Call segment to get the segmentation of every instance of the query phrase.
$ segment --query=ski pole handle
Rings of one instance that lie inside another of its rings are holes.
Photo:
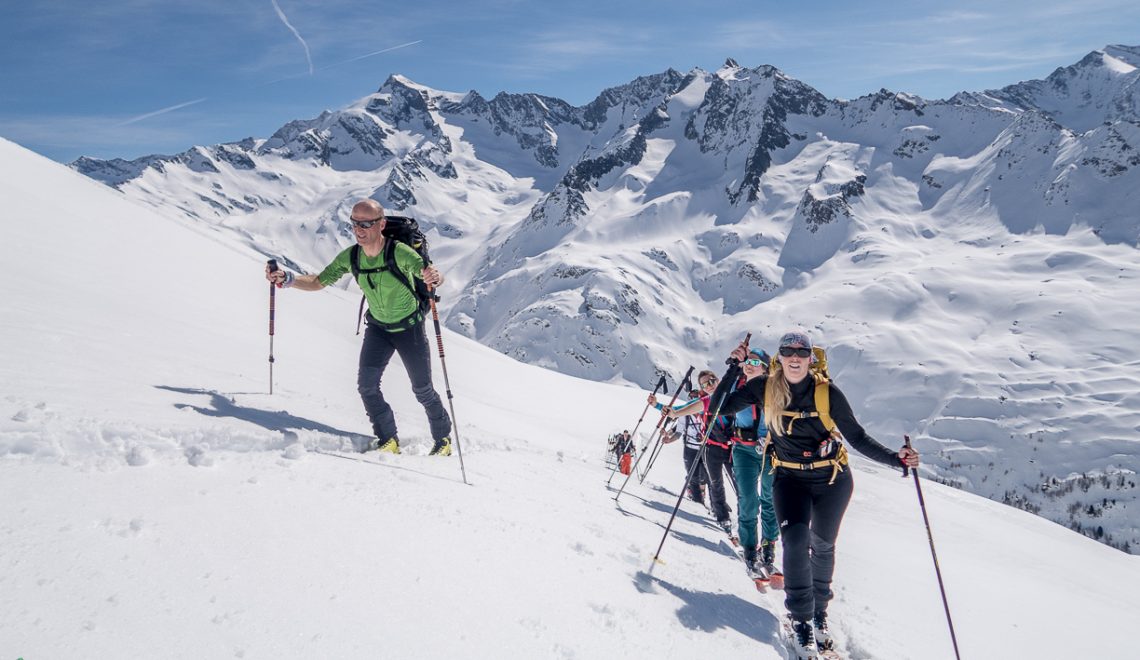
[[[730,356],[730,357],[726,359],[725,364],[731,366],[737,366],[740,361],[735,358]],[[748,332],[742,343],[747,349],[752,333]]]
[[[271,338],[274,334],[275,306],[275,294],[276,284],[270,281],[270,297],[269,320],[269,334]],[[275,259],[269,259],[267,262],[268,268],[271,273],[278,271],[278,265]],[[271,343],[270,362],[273,363],[272,347]]]
[[[911,440],[909,435],[904,434],[904,446],[909,449],[911,448]],[[904,462],[903,467],[903,472],[902,477],[906,479],[909,475],[910,469]]]
[[[269,259],[267,262],[267,266],[270,273],[275,273],[279,271],[279,268],[276,259]],[[271,286],[276,287],[277,283],[271,280],[270,282]]]

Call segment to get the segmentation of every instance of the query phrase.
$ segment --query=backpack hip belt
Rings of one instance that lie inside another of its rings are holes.
[[[733,440],[735,443],[747,446],[757,446],[764,443],[766,435],[757,435],[755,428],[745,428],[735,427]]]
[[[372,274],[386,271],[400,283],[410,291],[417,304],[417,309],[406,317],[394,323],[383,323],[375,320],[370,314],[364,319],[367,323],[388,331],[406,329],[412,327],[423,319],[433,300],[439,300],[423,281],[414,277],[410,279],[398,266],[395,254],[397,241],[403,243],[417,252],[426,268],[431,263],[427,253],[426,240],[414,219],[399,216],[386,216],[386,223],[383,235],[385,240],[382,253],[384,264],[381,268],[363,269],[359,266],[361,249],[360,244],[354,244],[351,248],[349,259],[352,276],[363,291],[364,287],[359,276],[364,275],[369,288],[376,290],[377,286],[372,278]],[[358,316],[357,335],[360,330],[360,322],[365,306],[365,296],[362,295]]]
[[[781,467],[793,470],[803,471],[820,469],[832,467],[832,476],[827,485],[833,485],[838,475],[838,474],[844,471],[843,466],[848,465],[849,461],[848,454],[845,446],[840,443],[837,455],[833,458],[807,463],[783,461],[778,458],[773,451],[771,458],[772,466],[772,472],[774,473],[777,467]]]
[[[409,329],[414,327],[422,321],[424,317],[422,310],[417,309],[407,316],[398,321],[390,323],[379,322],[369,311],[364,314],[365,323],[370,326],[389,332]]]

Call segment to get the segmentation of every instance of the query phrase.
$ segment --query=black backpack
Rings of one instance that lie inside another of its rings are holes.
[[[351,248],[349,258],[353,276],[359,286],[363,289],[365,285],[360,281],[360,275],[364,275],[368,286],[374,289],[376,286],[371,277],[373,273],[388,271],[400,282],[411,291],[418,301],[417,309],[401,320],[393,323],[380,323],[369,313],[365,318],[364,313],[366,298],[362,295],[358,317],[357,335],[360,330],[359,320],[364,317],[366,322],[385,330],[392,330],[410,328],[422,320],[433,299],[438,300],[421,279],[414,278],[410,282],[404,272],[398,268],[395,258],[396,242],[404,243],[415,250],[423,260],[425,267],[431,263],[429,258],[426,238],[415,220],[409,217],[386,215],[384,228],[382,234],[386,239],[384,251],[384,266],[379,268],[361,269],[360,264],[360,245],[355,243]]]

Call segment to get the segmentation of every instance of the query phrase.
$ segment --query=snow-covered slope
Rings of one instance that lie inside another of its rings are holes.
[[[789,325],[808,325],[831,351],[841,382],[855,389],[870,423],[889,430],[888,445],[906,431],[939,448],[932,462],[940,478],[1041,513],[1121,548],[1140,543],[1134,472],[1140,469],[1135,287],[1140,229],[1140,114],[1137,103],[1137,47],[1109,46],[1042,80],[936,102],[885,90],[850,101],[831,100],[770,66],[747,68],[729,60],[719,71],[663,72],[605,91],[583,108],[533,94],[441,93],[397,75],[353,106],[285,126],[268,139],[191,149],[173,158],[148,157],[132,163],[80,161],[73,166],[164,212],[237,233],[248,247],[313,272],[352,240],[342,222],[352,198],[367,195],[420,219],[452,288],[443,305],[446,326],[521,361],[595,380],[643,384],[714,363],[747,331],[766,347]]]
[[[1113,45],[1091,53],[1074,65],[1059,68],[1044,80],[1029,81],[974,95],[961,95],[958,99],[965,102],[969,100],[986,106],[1007,108],[1016,112],[1031,109],[1041,111],[1073,131],[1084,133],[1100,126],[1118,121],[1134,122],[1140,113],[1140,87],[1136,71],[1140,64],[1140,47]]]
[[[285,290],[277,295],[276,389],[267,395],[267,301],[261,258],[229,233],[167,218],[11,144],[0,140],[0,189],[8,207],[0,247],[5,314],[0,321],[0,537],[0,648],[13,657],[474,658],[524,657],[607,658],[618,652],[639,657],[784,657],[776,637],[779,597],[758,595],[701,510],[684,503],[657,566],[650,566],[683,475],[675,446],[668,447],[644,486],[632,481],[616,507],[602,460],[606,434],[636,421],[646,393],[633,388],[588,382],[516,362],[449,331],[444,336],[469,487],[462,483],[458,458],[426,458],[426,424],[397,365],[386,380],[408,449],[402,456],[358,461],[317,453],[344,448],[366,424],[353,385],[356,343],[349,324],[354,297],[334,290],[312,295]],[[924,488],[963,657],[1114,657],[1126,652],[1140,577],[1135,558],[1017,510],[927,481]],[[830,608],[838,637],[851,658],[947,658],[953,655],[912,482],[856,458],[857,490],[841,536],[836,600]]]

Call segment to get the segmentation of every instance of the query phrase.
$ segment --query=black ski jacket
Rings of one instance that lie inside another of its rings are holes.
[[[780,461],[807,463],[832,458],[838,450],[836,446],[828,455],[820,455],[821,444],[830,436],[818,417],[797,419],[793,424],[791,433],[787,435],[772,432],[768,433]],[[868,434],[855,418],[847,399],[833,383],[829,383],[830,393],[830,414],[846,442],[873,460],[887,466],[901,469],[901,463],[896,452],[888,449]],[[769,377],[763,376],[748,381],[743,387],[728,395],[722,406],[721,415],[730,415],[750,405],[763,406],[765,386]],[[815,412],[814,381],[810,375],[799,383],[790,386],[791,398],[788,408],[789,412]],[[722,382],[714,396],[714,400],[724,394],[720,390],[730,385]],[[780,420],[781,431],[785,426],[787,418]]]

